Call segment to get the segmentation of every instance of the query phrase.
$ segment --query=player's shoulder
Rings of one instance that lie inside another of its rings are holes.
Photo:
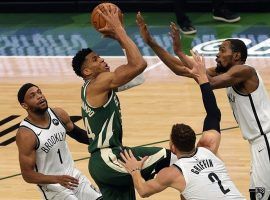
[[[90,84],[96,84],[104,82],[111,81],[112,77],[113,79],[114,73],[115,72],[104,72],[100,73],[95,79],[92,80]]]
[[[54,113],[56,116],[56,117],[60,118],[60,120],[64,122],[68,120],[69,118],[69,116],[67,112],[63,109],[59,107],[53,107],[55,108],[50,108]]]
[[[181,170],[175,165],[171,165],[173,166],[163,168],[158,174],[157,177],[158,179],[166,184],[170,184],[170,183],[174,182],[175,179],[183,177]]]
[[[235,65],[228,70],[229,72],[240,73],[246,72],[247,73],[251,73],[255,72],[255,68],[249,65],[243,64],[238,64],[240,65]]]
[[[35,145],[36,139],[36,138],[35,134],[33,130],[25,126],[20,126],[17,131],[16,136],[16,143],[19,144],[23,144],[28,143],[28,144],[32,143],[32,145]]]

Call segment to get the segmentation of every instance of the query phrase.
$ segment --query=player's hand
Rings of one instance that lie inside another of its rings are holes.
[[[204,57],[199,55],[198,53],[191,50],[190,51],[193,57],[194,63],[193,62],[192,70],[191,71],[198,76],[196,81],[200,84],[204,82],[208,82],[208,80],[206,70],[205,61]]]
[[[109,37],[115,39],[119,39],[118,35],[119,31],[121,32],[125,32],[125,31],[122,25],[123,19],[123,13],[120,19],[119,18],[118,14],[119,10],[117,7],[111,8],[110,5],[102,5],[103,7],[104,8],[100,8],[96,11],[106,20],[106,24],[105,27],[98,30],[99,32],[103,34],[104,37]],[[100,10],[102,9],[102,11]]]
[[[144,19],[139,11],[136,16],[136,22],[139,28],[140,34],[142,37],[145,43],[149,44],[153,39],[148,29],[147,25],[144,20]]]
[[[169,35],[171,36],[173,43],[173,47],[175,54],[178,54],[182,52],[182,48],[180,36],[180,31],[178,27],[177,27],[175,23],[171,22],[170,26],[170,30]]]
[[[71,176],[67,175],[63,175],[55,177],[57,178],[57,183],[58,183],[64,187],[69,189],[73,189],[78,186],[79,182],[78,179],[75,178]]]
[[[119,163],[123,166],[124,166],[127,171],[131,174],[137,170],[141,170],[145,161],[147,160],[148,156],[146,156],[140,160],[138,161],[134,156],[131,150],[128,150],[128,152],[125,148],[124,153],[120,153],[121,156],[124,162],[123,162],[119,160]]]

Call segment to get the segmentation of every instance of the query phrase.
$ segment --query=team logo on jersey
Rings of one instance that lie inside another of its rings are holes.
[[[234,95],[230,93],[230,94],[227,95],[229,100],[229,102],[235,103],[235,96]]]
[[[52,121],[54,125],[58,126],[59,124],[59,120],[57,119],[53,119]]]
[[[265,188],[263,187],[257,187],[255,188],[256,200],[262,200],[264,196],[265,192]]]

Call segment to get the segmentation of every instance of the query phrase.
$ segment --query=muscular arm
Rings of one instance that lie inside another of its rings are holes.
[[[206,71],[204,59],[202,59],[197,55],[193,53],[195,52],[191,52],[193,56],[195,62],[194,67],[197,71],[198,76],[197,78],[197,82],[200,86],[204,107],[206,111],[206,116],[204,121],[203,130],[203,135],[200,139],[197,145],[197,146],[201,146],[206,148],[216,154],[217,153],[220,142],[221,137],[220,134],[220,126],[221,114],[216,101],[215,96],[210,85]]]
[[[143,18],[141,14],[139,13],[138,13],[136,18],[140,33],[143,39],[153,50],[162,61],[177,75],[187,76],[190,77],[189,73],[188,73],[186,68],[182,62],[178,59],[172,55],[159,45],[158,44],[151,35]]]
[[[134,185],[140,196],[144,198],[150,196],[154,194],[162,191],[168,187],[172,187],[176,189],[181,192],[184,188],[185,186],[185,182],[183,176],[176,167],[173,166],[162,169],[155,178],[148,181],[145,181],[142,177],[140,171],[135,171],[131,173],[133,180]]]
[[[25,181],[29,183],[42,184],[48,184],[57,183],[56,177],[54,176],[50,176],[39,173],[34,171],[36,160],[36,154],[35,149],[36,143],[36,139],[33,133],[29,129],[25,128],[19,128],[19,129],[16,136],[16,143],[18,148],[19,154],[19,159],[22,176]]]
[[[159,47],[158,43],[153,39],[147,43],[153,50],[157,55],[164,63],[170,69],[177,75],[182,76],[191,77],[187,70],[186,66],[184,66],[183,62],[174,56],[172,55],[160,46]]]
[[[16,143],[18,148],[19,154],[19,160],[22,176],[25,181],[29,183],[40,184],[53,184],[58,183],[67,188],[71,188],[76,186],[78,184],[78,180],[72,177],[65,175],[60,176],[52,175],[45,175],[41,173],[35,171],[36,157],[36,149],[35,151],[36,143],[36,138],[34,134],[29,128],[20,127],[16,135]]]
[[[240,83],[247,80],[248,79],[253,75],[254,69],[250,67],[242,65],[236,65],[238,66],[234,66],[225,73],[211,77],[211,74],[209,77],[208,75],[209,81],[213,89],[216,89],[229,87]]]
[[[86,131],[80,128],[73,123],[70,118],[67,112],[60,108],[54,108],[53,110],[60,119],[64,124],[67,131],[67,134],[74,139],[79,142],[85,144],[89,145],[90,141],[91,143],[90,139],[89,139]]]

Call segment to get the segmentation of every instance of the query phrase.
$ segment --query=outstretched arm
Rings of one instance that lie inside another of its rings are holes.
[[[209,77],[209,81],[213,89],[225,88],[228,87],[238,84],[251,78],[255,71],[253,68],[242,65],[237,65],[235,66],[234,66],[226,72],[222,74],[217,75],[212,77],[211,75],[207,77]]]
[[[205,65],[204,60],[204,58],[200,58],[200,56],[195,54],[191,50],[191,52],[196,63],[194,66],[195,70],[197,70],[197,74],[198,76],[197,81],[200,86],[203,102],[206,112],[207,113],[204,121],[203,130],[203,135],[199,141],[197,145],[200,146],[207,148],[216,154],[217,153],[220,142],[221,137],[220,136],[220,126],[221,114],[219,109],[213,92],[207,77]]]
[[[140,32],[141,35],[143,39],[153,50],[157,55],[165,64],[167,66],[177,75],[185,76],[189,77],[193,77],[194,76],[190,75],[188,68],[186,68],[182,62],[174,56],[172,55],[159,45],[158,44],[151,35],[143,18],[141,14],[139,12],[137,15],[137,22]]]
[[[172,39],[173,42],[173,46],[174,52],[179,58],[183,64],[185,66],[189,68],[190,69],[192,69],[194,64],[196,64],[193,59],[188,56],[183,52],[182,47],[180,36],[180,31],[178,27],[177,27],[175,23],[171,22],[170,27],[170,35]]]
[[[119,161],[126,169],[131,175],[133,180],[134,186],[138,192],[141,197],[148,197],[154,194],[162,191],[168,187],[172,187],[180,191],[182,191],[185,185],[185,182],[183,176],[176,167],[172,166],[164,168],[160,171],[158,173],[155,178],[147,181],[145,181],[141,175],[141,170],[144,163],[147,158],[148,157],[145,157],[140,161],[137,160],[130,149],[128,153],[125,149],[124,152],[120,154],[124,162]]]

